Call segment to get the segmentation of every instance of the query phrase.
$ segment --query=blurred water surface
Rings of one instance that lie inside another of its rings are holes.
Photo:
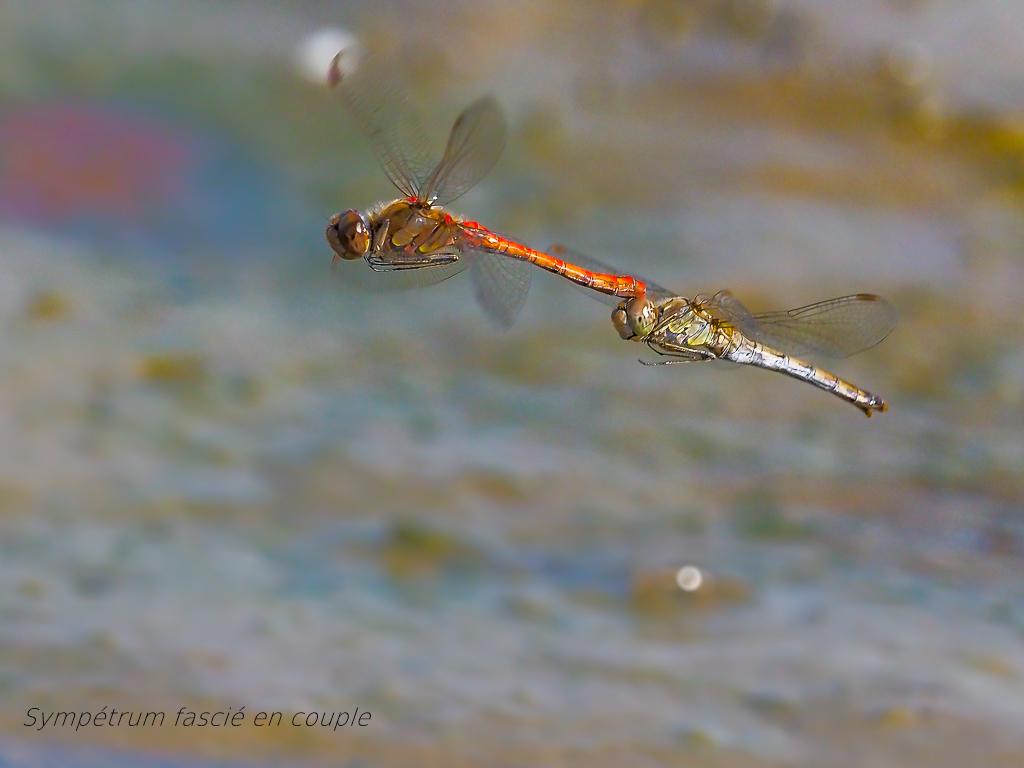
[[[1024,5],[946,0],[633,0],[547,4],[69,3],[40,0],[0,8],[0,765],[211,765],[210,761],[367,765],[962,765],[1024,762],[1024,601],[1022,251],[1024,244]],[[311,35],[330,29],[404,50],[438,136],[470,97],[493,90],[507,109],[511,133],[504,160],[455,209],[540,247],[558,239],[691,294],[729,286],[754,309],[773,309],[863,289],[891,297],[903,316],[890,340],[836,370],[891,400],[892,411],[870,421],[824,394],[758,370],[644,369],[611,329],[606,308],[540,273],[521,321],[505,335],[488,327],[463,277],[420,292],[368,292],[361,263],[331,272],[322,230],[329,214],[392,194],[354,123],[300,65]],[[103,707],[371,710],[374,725],[357,732],[30,731],[24,710]],[[696,593],[681,592],[674,575],[689,563],[706,576]]]

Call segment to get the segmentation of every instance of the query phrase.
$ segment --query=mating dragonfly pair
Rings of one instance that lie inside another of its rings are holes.
[[[443,155],[436,163],[423,146],[424,135],[404,104],[401,90],[386,82],[385,67],[357,49],[345,49],[333,59],[328,78],[372,144],[383,171],[403,196],[365,211],[351,210],[332,216],[325,234],[335,254],[334,261],[364,259],[374,271],[422,270],[423,283],[437,283],[469,268],[478,301],[488,316],[500,326],[511,325],[526,300],[532,265],[559,275],[613,304],[612,321],[621,338],[643,342],[665,359],[648,365],[724,360],[776,371],[810,383],[851,403],[867,415],[888,409],[885,400],[801,359],[805,357],[846,357],[878,344],[893,328],[897,317],[891,305],[873,294],[857,294],[826,300],[788,311],[752,314],[729,291],[686,299],[654,283],[557,245],[540,252],[449,212],[444,206],[463,195],[492,169],[505,145],[506,129],[502,110],[491,96],[474,101],[454,122]]]

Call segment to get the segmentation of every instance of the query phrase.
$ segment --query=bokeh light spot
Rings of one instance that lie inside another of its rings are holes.
[[[680,568],[677,572],[676,577],[676,581],[681,590],[688,592],[695,592],[700,588],[703,582],[703,575],[699,568],[691,565],[687,565]]]

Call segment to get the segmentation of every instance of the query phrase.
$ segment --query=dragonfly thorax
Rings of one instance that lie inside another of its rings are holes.
[[[459,221],[452,217],[444,208],[414,199],[402,198],[375,207],[366,216],[372,236],[369,250],[365,255],[367,261],[373,269],[391,270],[448,264],[458,259],[455,245],[459,229]]]
[[[718,336],[719,323],[700,306],[700,296],[692,302],[679,298],[669,300],[658,307],[660,321],[657,327],[656,338],[651,339],[657,343],[677,348],[707,349]]]

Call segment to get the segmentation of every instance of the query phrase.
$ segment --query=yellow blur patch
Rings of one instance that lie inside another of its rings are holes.
[[[48,291],[40,291],[31,298],[25,309],[26,318],[34,322],[52,322],[62,320],[70,314],[71,306],[69,300],[59,293]]]
[[[195,384],[202,380],[206,373],[205,365],[199,356],[191,354],[159,354],[146,357],[141,361],[139,369],[140,377],[149,383],[181,385]]]

